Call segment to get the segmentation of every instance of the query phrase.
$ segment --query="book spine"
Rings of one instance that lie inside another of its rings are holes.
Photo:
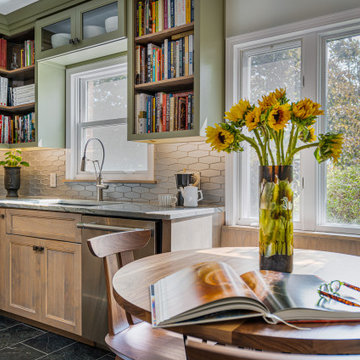
[[[186,4],[185,2],[186,16],[186,22],[187,24],[191,22],[191,5],[190,0],[185,0]]]
[[[163,31],[164,29],[164,0],[158,0],[159,2],[159,12],[158,16],[159,20],[159,30],[157,31]]]
[[[193,75],[193,35],[189,35],[189,58],[188,63],[189,61],[189,75]]]
[[[152,80],[152,47],[153,47],[151,43],[147,44],[147,82],[151,82]]]
[[[138,36],[142,36],[143,34],[143,24],[142,20],[143,16],[143,2],[141,1],[139,1],[138,4]]]
[[[191,0],[191,11],[190,9],[191,13],[191,16],[190,21],[193,22],[194,20],[194,0]]]
[[[168,79],[168,60],[168,55],[169,51],[168,50],[169,45],[168,43],[168,39],[165,39],[164,42],[163,51],[164,49],[163,55],[164,53],[163,62],[163,67],[164,65],[163,73],[163,77],[164,79]]]
[[[170,100],[172,96],[172,94],[166,94],[166,131],[170,131]]]
[[[184,38],[185,48],[184,55],[184,60],[185,68],[184,75],[187,76],[189,75],[189,36],[187,36]]]
[[[176,78],[180,76],[180,63],[179,58],[180,60],[180,44],[179,40],[176,40],[176,46],[175,65],[175,76]]]
[[[175,0],[170,0],[170,23],[171,27],[175,27]]]
[[[141,79],[141,83],[145,83],[146,81],[146,48],[143,46],[141,46]]]
[[[136,47],[135,54],[136,59],[135,72],[135,84],[140,84],[141,82],[140,78],[141,74],[140,75],[141,69],[141,64],[140,66],[141,60],[141,48],[138,44]]]

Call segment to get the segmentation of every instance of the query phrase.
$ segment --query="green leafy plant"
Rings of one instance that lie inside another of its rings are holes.
[[[7,167],[18,167],[21,165],[27,167],[29,167],[29,163],[25,161],[22,160],[21,151],[20,149],[14,149],[16,150],[9,151],[4,154],[5,156],[5,160],[1,161],[0,160],[0,165]]]

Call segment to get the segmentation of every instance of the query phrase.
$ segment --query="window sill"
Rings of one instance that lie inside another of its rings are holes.
[[[106,183],[121,183],[140,184],[157,184],[157,180],[118,180],[104,179],[103,182]],[[63,182],[66,183],[95,183],[97,182],[93,179],[64,179]]]
[[[358,241],[360,242],[360,235],[339,233],[325,232],[317,232],[298,230],[294,230],[294,236],[295,238],[299,237],[313,239],[315,238],[320,239],[327,239],[330,237],[335,240],[339,240]],[[223,226],[223,231],[231,231],[236,232],[238,231],[252,233],[250,234],[258,233],[259,227],[251,226],[235,225],[233,226]]]

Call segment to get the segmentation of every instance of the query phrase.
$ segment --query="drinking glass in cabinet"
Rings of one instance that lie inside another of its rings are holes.
[[[87,39],[107,33],[118,30],[118,4],[119,3],[116,2],[100,7],[90,11],[84,12],[82,15],[82,31],[83,39]]]
[[[68,45],[71,38],[71,22],[70,18],[42,27],[42,35],[41,40],[42,38],[41,49],[42,51],[57,48],[66,45]]]

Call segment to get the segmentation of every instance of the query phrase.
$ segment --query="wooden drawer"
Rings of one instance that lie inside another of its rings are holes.
[[[81,230],[76,227],[76,224],[82,219],[80,214],[61,213],[44,211],[28,210],[19,210],[11,209],[6,211],[6,233],[8,234],[23,235],[33,237],[37,237],[45,239],[50,239],[68,241],[79,243],[81,243]]]

